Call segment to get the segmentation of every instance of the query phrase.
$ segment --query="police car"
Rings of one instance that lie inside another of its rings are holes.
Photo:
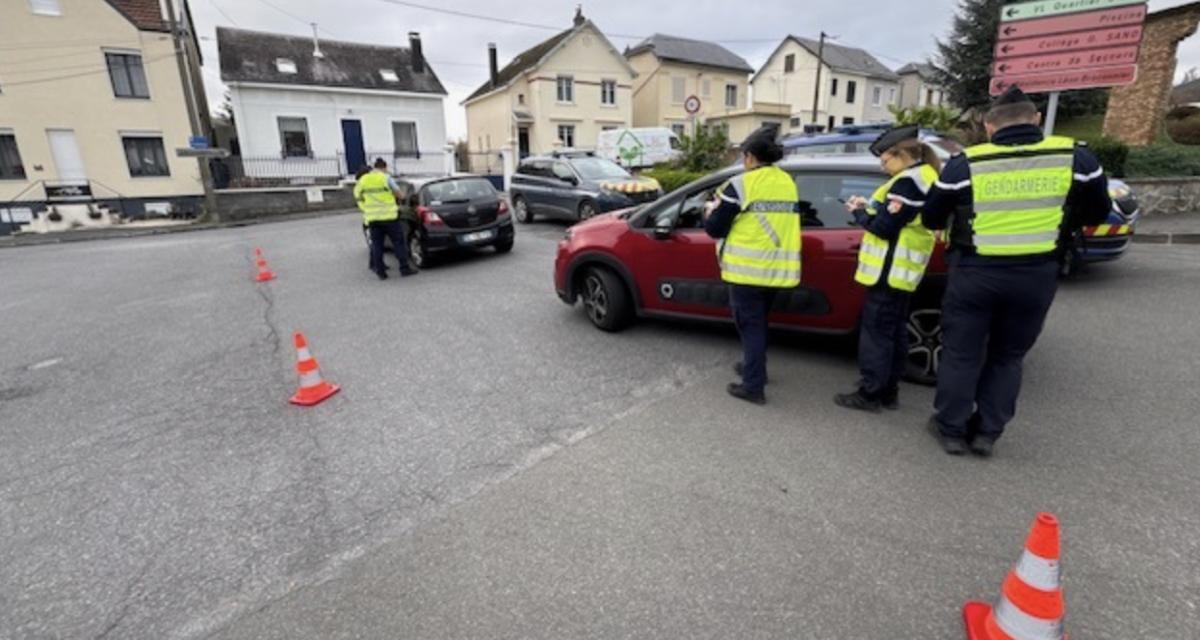
[[[1070,249],[1064,253],[1060,266],[1060,273],[1065,276],[1073,275],[1084,264],[1115,260],[1121,257],[1130,245],[1140,213],[1139,204],[1130,187],[1121,180],[1109,177],[1109,190],[1113,205],[1105,224],[1081,229],[1063,243]],[[891,125],[843,126],[829,133],[816,133],[790,136],[781,142],[786,156],[813,157],[836,155],[867,155],[870,144]],[[959,143],[932,130],[921,129],[920,139],[930,145],[943,161],[963,149]]]

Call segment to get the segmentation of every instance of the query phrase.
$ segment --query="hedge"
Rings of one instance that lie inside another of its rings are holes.
[[[1099,138],[1091,142],[1089,146],[1109,176],[1118,178],[1200,176],[1200,146],[1189,146],[1165,143],[1144,147],[1130,147],[1119,141],[1111,138]]]
[[[708,175],[706,172],[696,172],[679,169],[663,168],[653,168],[642,171],[640,175],[652,178],[658,181],[664,192],[668,193],[691,182]]]

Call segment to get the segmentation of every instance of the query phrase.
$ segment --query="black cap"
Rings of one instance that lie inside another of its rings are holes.
[[[869,149],[872,154],[878,157],[893,147],[897,144],[906,140],[917,139],[919,132],[919,126],[914,124],[912,125],[904,125],[891,128],[878,137],[871,145]]]
[[[745,138],[740,147],[742,153],[749,153],[762,162],[772,163],[782,158],[782,149],[776,141],[780,126],[774,123],[763,125]]]
[[[1013,104],[1020,104],[1024,103],[1033,104],[1032,100],[1017,86],[1011,86],[993,101],[991,106],[999,106]]]

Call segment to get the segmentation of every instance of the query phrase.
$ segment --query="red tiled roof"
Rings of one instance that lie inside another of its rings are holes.
[[[169,31],[166,21],[164,20],[159,0],[106,0],[111,5],[135,26],[140,30],[157,31]]]

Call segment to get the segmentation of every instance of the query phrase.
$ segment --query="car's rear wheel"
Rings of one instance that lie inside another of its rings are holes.
[[[526,199],[520,195],[513,198],[513,208],[517,221],[526,224],[534,221],[534,215]]]
[[[633,310],[631,297],[620,278],[610,270],[600,267],[591,267],[585,274],[582,281],[581,298],[585,312],[593,325],[604,331],[615,332],[623,329],[632,321]]]
[[[942,313],[940,308],[921,306],[910,311],[907,325],[908,343],[908,356],[903,377],[910,382],[935,387],[943,348],[943,336],[941,323]]]
[[[583,201],[578,208],[578,219],[581,221],[587,220],[595,216],[597,212],[595,204],[590,201]]]
[[[408,239],[409,251],[409,259],[413,267],[420,269],[425,269],[428,263],[428,258],[423,238],[418,231],[411,231]]]

